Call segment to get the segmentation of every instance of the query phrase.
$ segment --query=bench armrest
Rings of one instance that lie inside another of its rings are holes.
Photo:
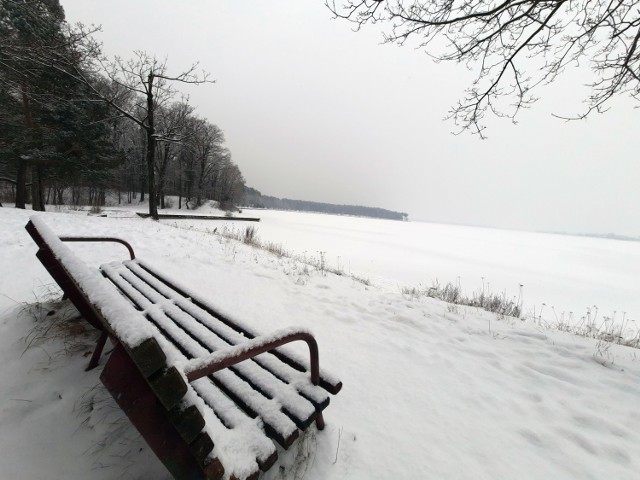
[[[64,236],[60,236],[60,240],[64,242],[112,242],[119,243],[125,246],[128,250],[130,255],[130,259],[133,260],[135,259],[135,255],[133,249],[129,243],[122,239],[115,237],[80,237]]]
[[[207,356],[194,359],[187,362],[183,365],[183,370],[189,381],[193,381],[261,354],[272,350],[278,347],[294,341],[305,341],[309,347],[310,355],[310,366],[311,380],[314,385],[319,385],[319,355],[317,342],[311,333],[305,330],[297,329],[286,329],[277,331],[270,335],[261,336],[248,340],[242,344],[217,351]]]

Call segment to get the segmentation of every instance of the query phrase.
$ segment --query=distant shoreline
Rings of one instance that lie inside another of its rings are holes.
[[[547,233],[561,235],[582,237],[595,238],[624,241],[640,242],[640,237],[635,237],[623,235],[620,235],[613,233],[600,234],[596,233],[573,233],[558,231],[550,231],[541,233]]]
[[[408,213],[394,211],[376,207],[369,207],[357,205],[341,205],[328,203],[281,198],[265,195],[253,188],[249,187],[245,187],[243,202],[246,208],[267,209],[287,211],[298,211],[329,214],[345,215],[349,216],[386,219],[404,221],[408,221]]]
[[[293,213],[305,213],[321,215],[328,215],[344,217],[360,218],[373,219],[383,220],[400,221],[404,221],[408,222],[411,220],[401,220],[390,218],[362,215],[343,213],[336,213],[319,211],[307,210],[285,209],[280,209],[268,207],[243,206],[239,205],[236,207],[242,211],[247,210],[270,211],[288,212]],[[230,217],[231,221],[237,217]]]

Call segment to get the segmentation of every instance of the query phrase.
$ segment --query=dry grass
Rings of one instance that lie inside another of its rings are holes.
[[[155,457],[106,389],[98,380],[100,368],[87,373],[95,383],[78,396],[73,407],[78,419],[78,430],[83,429],[90,440],[86,443],[83,454],[91,458],[92,469],[108,472],[108,478],[120,478],[124,479],[147,478],[170,479],[169,475]],[[76,362],[72,368],[76,369],[78,360],[84,365],[95,346],[98,332],[89,325],[68,300],[62,300],[59,289],[53,284],[40,287],[35,295],[38,302],[23,304],[18,313],[19,321],[33,323],[32,327],[26,336],[22,339],[25,345],[23,354],[34,349],[45,353],[44,359],[32,368],[41,375],[54,369],[64,369],[69,367],[70,362]]]
[[[309,255],[305,252],[301,254],[296,254],[286,249],[281,243],[270,242],[261,240],[258,235],[257,230],[252,224],[242,229],[230,228],[224,227],[208,232],[225,238],[234,240],[268,252],[280,258],[284,257],[289,258],[313,268],[323,276],[329,273],[341,276],[347,276],[357,282],[369,287],[372,283],[368,278],[353,274],[347,274],[339,264],[335,267],[329,264],[324,251],[318,251],[316,255]]]
[[[571,333],[600,341],[627,346],[634,348],[640,348],[640,329],[634,320],[627,316],[626,312],[622,312],[622,318],[618,319],[618,312],[614,311],[611,315],[601,315],[597,306],[587,308],[586,313],[579,317],[574,316],[573,312],[557,314],[554,308],[550,307],[553,317],[550,321],[542,316],[547,305],[543,304],[539,312],[532,314],[531,319],[537,324],[543,327]]]
[[[69,300],[61,300],[60,292],[54,284],[42,286],[36,296],[40,300],[36,303],[23,304],[18,316],[23,321],[33,321],[33,326],[23,340],[25,345],[23,353],[32,348],[38,348],[46,352],[50,360],[53,360],[70,355],[91,353],[96,340],[96,331],[88,325]],[[48,348],[47,344],[55,344],[57,341],[58,345],[53,348]]]
[[[456,312],[458,306],[470,306],[494,313],[500,318],[510,317],[533,321],[542,327],[564,331],[583,336],[640,349],[640,330],[633,320],[629,320],[623,312],[621,323],[616,321],[616,312],[611,316],[597,320],[597,307],[575,320],[572,313],[555,316],[555,321],[548,321],[542,318],[542,313],[524,314],[522,302],[522,284],[517,297],[507,297],[506,292],[498,293],[491,292],[483,280],[483,287],[469,295],[464,293],[459,281],[440,284],[437,280],[429,287],[422,286],[402,287],[400,292],[405,296],[411,298],[427,297],[440,299],[450,304],[448,308],[450,312]],[[372,282],[368,278],[345,272],[339,264],[334,267],[328,263],[325,252],[319,250],[316,255],[310,255],[305,252],[301,254],[295,254],[285,249],[282,244],[262,241],[259,237],[255,226],[251,225],[243,229],[222,227],[208,232],[224,238],[235,240],[268,252],[278,257],[290,258],[314,269],[322,275],[329,273],[348,277],[366,286],[371,286]]]
[[[474,292],[470,297],[464,294],[459,281],[455,283],[449,282],[443,285],[436,280],[431,287],[403,287],[401,290],[402,294],[411,298],[427,297],[439,299],[452,305],[460,305],[474,307],[495,313],[500,317],[511,317],[520,318],[522,314],[522,309],[521,294],[516,298],[508,298],[505,292],[501,294],[490,293],[484,285],[481,290]]]

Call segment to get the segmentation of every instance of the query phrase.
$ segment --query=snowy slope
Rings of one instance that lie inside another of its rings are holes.
[[[58,235],[118,235],[132,242],[137,255],[215,301],[221,310],[251,323],[264,332],[293,325],[311,329],[319,341],[321,364],[340,376],[345,386],[325,412],[326,430],[310,434],[264,478],[346,479],[397,478],[508,479],[637,478],[640,465],[640,367],[638,351],[554,331],[545,331],[528,323],[428,299],[405,298],[394,288],[366,286],[347,277],[325,275],[296,263],[214,235],[135,218],[103,218],[47,212],[43,218]],[[27,315],[23,306],[43,299],[51,281],[35,257],[35,247],[23,228],[31,212],[0,208],[0,293],[0,380],[3,386],[0,419],[0,477],[7,478],[163,478],[166,473],[124,421],[98,381],[99,371],[85,372],[87,345],[70,347],[59,340],[39,341],[25,351],[25,342],[37,337],[34,328],[69,312]],[[122,246],[72,245],[85,262],[92,266],[127,256]]]

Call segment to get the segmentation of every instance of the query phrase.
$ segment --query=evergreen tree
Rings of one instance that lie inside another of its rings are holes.
[[[88,96],[87,88],[69,73],[80,67],[81,58],[74,47],[74,36],[65,31],[64,14],[58,0],[15,1],[3,0],[0,7],[0,87],[8,110],[0,118],[0,145],[6,176],[15,175],[16,193],[16,207],[25,208],[27,172],[31,169],[32,204],[34,210],[44,210],[44,183],[50,175],[54,179],[70,178],[102,170],[115,159],[113,149],[108,142],[108,129],[99,121],[107,116],[107,108],[80,100]],[[98,168],[96,164],[104,161],[108,163]]]

